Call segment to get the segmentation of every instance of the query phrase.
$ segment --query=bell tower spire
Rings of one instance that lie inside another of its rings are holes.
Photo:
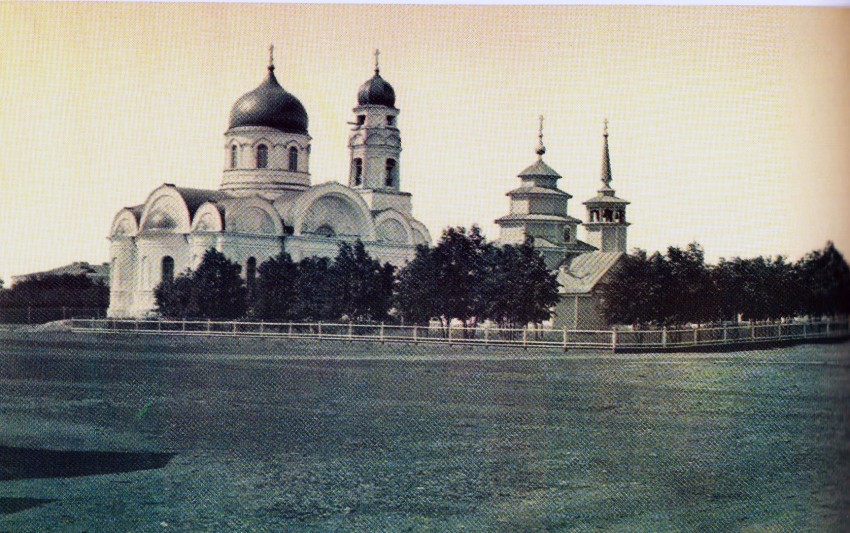
[[[601,176],[602,186],[595,197],[585,202],[588,214],[587,221],[584,225],[587,231],[587,242],[603,252],[627,252],[627,237],[626,206],[630,203],[615,196],[615,190],[610,186],[612,179],[608,139],[609,135],[607,117],[603,123],[603,146]]]

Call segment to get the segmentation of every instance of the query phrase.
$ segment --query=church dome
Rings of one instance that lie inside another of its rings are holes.
[[[231,111],[229,129],[244,126],[265,126],[289,133],[307,134],[308,124],[308,116],[304,107],[296,97],[283,89],[274,76],[274,66],[270,65],[267,79],[255,89],[241,96],[234,104]]]
[[[393,87],[381,77],[376,67],[375,75],[361,86],[358,92],[358,105],[362,106],[369,105],[377,105],[389,107],[394,107],[395,101],[395,93]]]

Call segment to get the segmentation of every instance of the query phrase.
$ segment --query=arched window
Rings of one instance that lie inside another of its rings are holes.
[[[245,268],[246,276],[246,286],[249,298],[253,298],[254,294],[255,287],[256,273],[256,258],[252,257],[249,257],[246,262]]]
[[[564,230],[564,242],[569,243],[571,240],[571,229],[567,226]]]
[[[163,256],[161,263],[161,282],[164,283],[172,281],[174,277],[174,259],[170,256]]]
[[[352,170],[353,182],[354,186],[358,186],[362,185],[363,161],[359,158],[355,158],[352,162]]]
[[[396,182],[396,161],[393,159],[387,159],[386,164],[385,186],[390,187],[394,186]]]
[[[230,167],[235,169],[237,167],[238,161],[238,157],[237,148],[236,144],[231,146],[230,155]]]
[[[289,149],[289,153],[288,168],[291,171],[297,171],[298,167],[298,149],[294,146]]]
[[[268,164],[268,146],[262,144],[257,147],[256,154],[256,168],[267,168]]]
[[[606,222],[612,222],[612,210],[608,209],[605,209],[603,215],[603,221]]]
[[[314,233],[320,236],[330,238],[334,237],[336,234],[335,230],[329,225],[324,224],[315,229]]]

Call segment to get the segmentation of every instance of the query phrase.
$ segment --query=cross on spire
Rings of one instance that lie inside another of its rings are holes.
[[[543,144],[543,123],[544,119],[543,115],[539,115],[539,125],[538,140],[539,138],[538,146],[536,152],[541,160],[543,155],[546,151],[545,147]]]
[[[274,70],[274,58],[273,54],[274,50],[274,45],[270,43],[269,50],[269,68],[270,70]]]
[[[379,73],[379,57],[380,53],[379,49],[375,49],[374,56],[375,54],[375,74]]]
[[[604,125],[603,130],[603,135],[608,136],[608,119],[606,118],[604,118],[603,125]]]

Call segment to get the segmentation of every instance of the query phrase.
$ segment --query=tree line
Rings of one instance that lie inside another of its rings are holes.
[[[692,243],[685,249],[670,246],[664,255],[658,252],[649,255],[643,249],[625,257],[619,268],[601,288],[603,312],[608,323],[661,326],[744,320],[776,320],[797,316],[821,317],[850,314],[850,267],[831,241],[823,249],[811,252],[795,263],[789,262],[784,256],[722,259],[715,265],[706,264],[702,247],[697,243]]]
[[[64,307],[79,308],[95,308],[105,310],[109,304],[109,286],[99,281],[94,281],[84,274],[47,274],[29,279],[25,279],[16,283],[9,288],[3,288],[3,283],[0,279],[0,308],[6,309],[23,308],[60,308]]]
[[[247,281],[241,277],[241,267],[214,249],[207,250],[198,268],[161,283],[154,292],[159,313],[168,318],[200,318],[233,319],[245,317],[256,320],[295,321],[344,321],[367,322],[399,321],[410,324],[426,324],[437,318],[444,326],[456,320],[470,326],[487,319],[509,328],[549,320],[551,309],[558,301],[558,286],[555,274],[546,268],[542,256],[529,240],[520,245],[497,246],[487,241],[476,225],[467,231],[464,227],[446,228],[436,246],[418,246],[413,259],[401,270],[388,263],[382,265],[368,254],[362,242],[341,243],[335,259],[310,257],[295,263],[285,251],[263,262],[257,269],[256,279]]]

